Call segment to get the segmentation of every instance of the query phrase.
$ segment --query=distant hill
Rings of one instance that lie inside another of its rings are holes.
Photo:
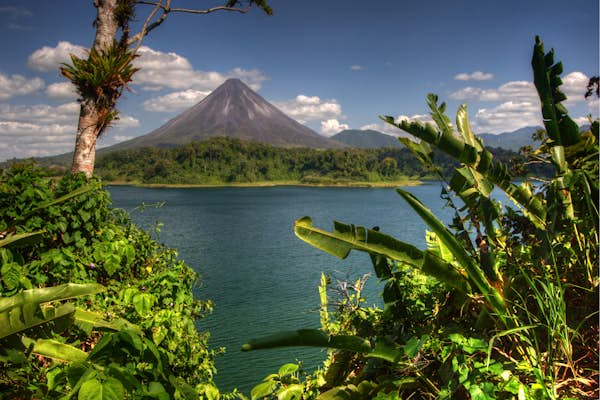
[[[267,101],[238,79],[229,79],[198,103],[150,133],[103,149],[103,153],[118,149],[142,147],[172,147],[192,142],[202,141],[208,138],[221,136],[268,144],[279,147],[341,148],[347,145],[324,137],[289,117]]]
[[[528,145],[535,147],[536,145],[531,136],[536,130],[542,128],[535,126],[530,126],[521,128],[514,131],[497,134],[485,133],[477,135],[482,138],[486,147],[496,147],[510,150],[517,151],[522,147]]]
[[[352,130],[343,130],[330,138],[353,147],[366,149],[369,148],[392,147],[399,148],[404,147],[395,136],[393,137],[374,130]]]
[[[344,130],[330,138],[356,148],[370,148],[391,147],[400,148],[405,146],[395,137],[373,130]],[[514,131],[501,133],[497,134],[485,133],[479,135],[483,140],[487,147],[496,147],[514,151],[518,151],[522,146],[529,145],[534,146],[535,144],[531,137],[534,132],[541,127],[528,126]]]

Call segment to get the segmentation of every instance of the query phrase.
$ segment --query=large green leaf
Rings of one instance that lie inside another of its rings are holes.
[[[487,280],[484,273],[475,262],[471,255],[466,251],[464,247],[439,219],[411,193],[401,189],[396,190],[407,202],[443,243],[453,255],[457,261],[465,271],[469,280],[472,284],[486,299],[495,311],[503,313],[506,309],[503,297]]]
[[[14,307],[0,313],[0,339],[52,321],[71,317],[75,310],[73,305],[69,304],[65,304],[55,307],[39,308],[39,306],[34,304],[30,304],[20,307]]]
[[[15,307],[19,307],[28,304],[39,304],[54,301],[60,301],[82,296],[91,295],[104,291],[105,289],[102,285],[94,283],[86,284],[80,284],[69,283],[52,287],[40,288],[25,290],[18,294],[8,297],[0,298],[0,313]]]
[[[559,76],[563,72],[562,63],[558,63],[554,64],[554,50],[545,53],[543,42],[536,36],[534,49],[531,63],[533,68],[534,82],[541,104],[543,121],[549,138],[558,146],[569,146],[578,143],[581,139],[578,125],[570,118],[566,109],[561,103],[567,98],[560,90],[559,86],[563,83]]]
[[[346,258],[352,249],[364,251],[373,254],[381,254],[398,261],[403,261],[411,264],[417,261],[423,257],[422,252],[412,245],[399,241],[388,235],[383,234],[376,230],[368,229],[338,222],[334,222],[334,232],[331,233],[312,226],[312,221],[310,217],[303,217],[295,222],[295,234],[302,240],[310,244],[319,249],[341,258]]]
[[[142,330],[137,325],[133,324],[126,320],[121,318],[115,318],[108,321],[101,313],[84,310],[77,308],[74,314],[75,323],[88,325],[94,328],[102,328],[116,331],[126,329],[132,330],[142,336]]]
[[[75,312],[74,306],[70,304],[65,304],[54,307],[50,306],[40,307],[41,304],[68,299],[81,296],[94,294],[104,290],[103,286],[99,284],[65,284],[55,287],[39,288],[23,291],[15,295],[8,297],[0,298],[0,338],[8,336],[51,321],[67,317],[71,317]]]
[[[14,247],[27,245],[34,244],[40,241],[44,232],[45,231],[36,231],[32,232],[17,234],[9,234],[4,238],[0,240],[0,248],[5,247]]]
[[[319,249],[341,258],[346,258],[351,250],[356,250],[366,252],[373,256],[379,256],[397,261],[406,264],[438,279],[464,292],[469,292],[468,285],[464,277],[450,264],[432,254],[427,254],[414,246],[398,240],[377,230],[335,222],[333,232],[328,232],[312,226],[312,221],[308,216],[295,221],[295,234],[302,240]],[[378,273],[379,278],[384,278]]]
[[[84,382],[79,390],[78,396],[78,400],[121,400],[125,398],[125,391],[121,382],[114,378],[108,378],[102,382],[95,378]]]
[[[55,360],[63,362],[84,362],[87,358],[87,353],[73,346],[50,339],[40,339],[34,340],[27,338],[23,338],[22,341],[26,347],[33,345],[31,352],[34,354],[40,355]]]
[[[372,350],[369,341],[360,337],[344,335],[329,335],[320,330],[314,329],[300,329],[302,330],[281,332],[258,339],[252,340],[242,346],[242,351],[246,351],[264,349],[294,346],[305,346],[341,349],[356,352],[368,353]]]
[[[434,126],[428,123],[424,124],[418,121],[411,121],[403,120],[397,123],[392,116],[379,117],[383,120],[409,133],[417,138],[421,139],[421,143],[416,143],[406,138],[401,139],[413,153],[423,162],[427,165],[431,164],[424,149],[425,142],[434,146],[462,163],[467,169],[472,170],[471,174],[476,180],[477,186],[463,187],[462,192],[472,188],[478,190],[483,190],[482,195],[487,196],[492,186],[496,185],[502,190],[517,204],[524,208],[535,224],[541,228],[545,228],[545,220],[546,210],[543,200],[524,187],[513,184],[507,166],[501,163],[495,163],[490,152],[483,147],[480,139],[476,138],[471,131],[468,122],[467,110],[465,105],[460,107],[457,116],[457,124],[461,137],[454,135],[448,117],[441,117],[445,109],[445,104],[437,105],[437,96],[428,94],[428,104],[439,128],[439,133]],[[479,195],[475,192],[466,192],[472,194]]]

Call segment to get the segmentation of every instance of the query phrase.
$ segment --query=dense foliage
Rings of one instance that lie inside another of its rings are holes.
[[[264,144],[222,137],[217,137],[201,142],[196,142],[174,148],[143,148],[111,152],[99,157],[96,167],[96,173],[108,181],[131,181],[140,183],[201,184],[222,184],[284,181],[311,184],[343,184],[349,182],[392,182],[408,178],[423,178],[432,177],[431,172],[416,161],[408,149],[389,148],[369,149],[319,150],[304,148],[279,148]],[[440,152],[436,152],[436,159],[444,170],[451,171],[456,164],[454,160]],[[495,148],[494,153],[507,162],[512,159],[520,159],[516,153]]]
[[[15,164],[0,174],[0,326],[0,393],[6,393],[13,398],[59,398],[66,395],[101,399],[140,398],[197,398],[200,392],[209,397],[219,393],[212,383],[214,352],[207,348],[207,335],[197,332],[195,321],[211,310],[211,303],[193,299],[192,290],[199,277],[190,267],[178,259],[176,251],[162,246],[145,231],[134,226],[123,211],[110,209],[110,197],[97,180],[88,180],[82,175],[69,175],[56,181],[44,177],[40,170],[29,165]],[[74,302],[63,302],[74,297],[79,298]]]
[[[540,98],[545,126],[540,147],[530,153],[534,160],[552,166],[554,176],[534,185],[527,180],[516,185],[506,165],[497,161],[470,129],[466,106],[459,107],[454,127],[435,94],[427,97],[435,125],[403,121],[397,125],[391,116],[383,119],[420,140],[402,139],[420,161],[437,171],[443,181],[442,195],[456,215],[447,226],[407,190],[396,191],[431,229],[426,232],[428,247],[425,251],[373,229],[336,222],[332,233],[315,227],[308,216],[296,221],[295,234],[304,241],[342,259],[353,250],[370,253],[376,277],[381,281],[383,309],[363,306],[362,281],[341,284],[333,310],[327,295],[328,280],[325,276],[320,289],[322,329],[285,332],[249,342],[242,349],[250,350],[293,345],[323,346],[331,349],[323,370],[309,376],[288,366],[267,378],[252,391],[253,398],[386,399],[430,398],[445,399],[520,399],[598,398],[598,280],[599,120],[592,123],[589,131],[581,133],[561,102],[567,98],[560,90],[562,65],[554,62],[553,52],[545,53],[542,42],[536,39],[532,61],[535,85]],[[443,170],[435,167],[432,159],[433,146],[461,162],[447,179]],[[503,191],[513,203],[509,206],[501,204],[490,194],[494,188]]]

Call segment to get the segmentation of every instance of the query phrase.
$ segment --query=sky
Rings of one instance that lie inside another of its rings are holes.
[[[402,131],[378,119],[380,115],[429,121],[426,95],[433,92],[446,102],[451,120],[461,102],[467,104],[473,130],[477,133],[499,133],[541,124],[540,107],[532,81],[530,61],[536,34],[541,37],[547,50],[555,48],[556,58],[564,63],[563,90],[569,98],[565,105],[579,124],[586,123],[588,114],[598,118],[600,103],[597,99],[583,99],[589,77],[599,74],[599,0],[503,0],[417,0],[392,1],[316,0],[269,0],[274,15],[268,16],[257,8],[246,14],[223,12],[204,15],[174,14],[145,38],[135,65],[140,69],[118,104],[120,118],[97,142],[100,148],[150,132],[197,103],[228,78],[239,78],[282,111],[326,137],[345,129],[374,129],[396,136]],[[68,62],[71,53],[82,57],[93,42],[95,10],[92,0],[0,0],[0,160],[61,154],[73,150],[79,111],[77,97],[70,83],[58,73],[61,63]],[[173,0],[173,6],[190,7],[218,5],[217,0]],[[139,5],[133,31],[146,17],[151,7]]]

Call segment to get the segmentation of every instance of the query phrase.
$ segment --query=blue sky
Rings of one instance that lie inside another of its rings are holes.
[[[460,103],[468,103],[473,128],[477,133],[511,131],[524,126],[540,124],[539,107],[533,87],[530,63],[535,34],[564,62],[564,90],[570,98],[566,106],[581,124],[589,113],[598,117],[599,100],[583,100],[587,78],[598,73],[599,47],[598,0],[544,0],[508,1],[456,0],[404,1],[270,0],[275,15],[268,16],[256,9],[247,14],[173,15],[145,39],[137,63],[141,68],[119,105],[122,119],[99,140],[100,147],[150,132],[194,104],[229,77],[240,78],[289,115],[327,137],[343,129],[376,129],[393,135],[400,132],[378,120],[378,115],[427,120],[426,94],[432,92],[447,102],[451,119]],[[69,53],[81,54],[93,42],[95,9],[92,0],[23,1],[0,0],[0,160],[15,157],[54,155],[73,149],[78,112],[73,92],[57,70]],[[172,0],[173,4],[191,8],[196,4],[212,5],[211,1]],[[149,8],[138,8],[138,19],[143,21]]]

